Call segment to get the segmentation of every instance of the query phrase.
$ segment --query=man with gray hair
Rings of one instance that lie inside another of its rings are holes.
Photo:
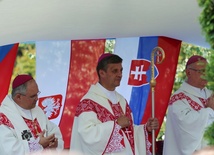
[[[33,152],[41,152],[48,149],[52,149],[62,151],[64,143],[62,137],[61,133],[57,125],[49,121],[42,109],[37,106],[36,105],[38,98],[40,92],[37,84],[35,80],[29,75],[22,74],[17,76],[14,80],[12,84],[12,95],[7,95],[1,104],[0,109],[0,153],[3,155],[22,155],[27,154]]]
[[[203,137],[204,133],[206,129],[214,120],[214,98],[212,94],[212,91],[206,88],[207,80],[204,78],[205,74],[205,70],[207,63],[206,59],[203,57],[198,55],[194,55],[187,60],[185,74],[186,72],[187,80],[183,82],[181,86],[172,96],[169,103],[168,111],[167,115],[165,136],[164,145],[164,150],[163,155],[190,155],[197,150],[199,150],[207,145],[207,143]]]

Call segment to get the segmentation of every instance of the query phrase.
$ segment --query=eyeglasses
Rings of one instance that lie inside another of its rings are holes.
[[[204,69],[200,69],[188,68],[189,69],[197,72],[201,74],[205,73],[206,70]]]
[[[36,94],[31,96],[27,96],[26,94],[20,94],[27,97],[33,100],[34,100],[38,97],[41,92],[40,91]]]

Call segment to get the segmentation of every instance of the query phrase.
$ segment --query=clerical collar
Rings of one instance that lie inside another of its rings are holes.
[[[202,89],[192,86],[191,85],[192,89],[194,89],[195,92],[199,94],[205,99],[207,99],[207,97],[206,93],[205,88]]]
[[[203,89],[202,89],[194,87],[195,91],[199,93],[200,95],[201,93],[201,95],[205,100],[207,97],[204,87]]]
[[[110,91],[108,90],[99,83],[98,84],[98,85],[101,89],[103,92],[112,103],[113,104],[117,104],[118,102],[117,96],[116,95],[116,91]]]

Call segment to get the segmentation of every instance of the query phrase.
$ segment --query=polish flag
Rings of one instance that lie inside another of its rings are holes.
[[[68,149],[70,147],[70,143],[73,121],[75,114],[76,107],[82,97],[88,90],[90,86],[98,81],[96,70],[97,61],[99,57],[105,51],[105,39],[101,39],[99,40],[88,40],[66,41],[54,41],[36,42],[37,61],[36,64],[36,79],[41,93],[38,104],[45,112],[49,118],[59,126],[62,132],[65,143],[64,147]],[[156,46],[160,46],[165,51],[165,58],[163,62],[154,66],[156,82],[157,82],[155,89],[156,112],[156,116],[161,123],[165,114],[172,89],[176,70],[181,41],[164,37],[137,37],[133,38],[117,38],[115,45],[115,54],[117,54],[123,58],[123,78],[120,85],[116,90],[126,98],[133,112],[135,124],[145,123],[146,119],[151,116],[151,92],[150,88],[151,68],[151,52]],[[157,61],[161,59],[161,55],[157,53],[155,59]]]
[[[105,45],[105,38],[100,40],[89,40],[67,41],[48,41],[36,42],[36,51],[37,55],[36,62],[36,80],[38,84],[39,88],[41,92],[39,99],[38,105],[42,108],[50,120],[59,126],[61,130],[63,136],[64,142],[64,147],[69,149],[70,145],[70,141],[74,116],[75,115],[76,107],[82,97],[88,90],[91,84],[96,83],[98,79],[96,71],[97,60],[102,53],[104,53]]]

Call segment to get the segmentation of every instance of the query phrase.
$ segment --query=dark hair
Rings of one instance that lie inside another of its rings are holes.
[[[113,54],[112,55],[107,57],[103,59],[99,62],[98,63],[96,69],[98,75],[100,78],[99,71],[99,70],[103,70],[106,71],[108,66],[108,64],[121,63],[122,63],[123,59],[117,55]]]

